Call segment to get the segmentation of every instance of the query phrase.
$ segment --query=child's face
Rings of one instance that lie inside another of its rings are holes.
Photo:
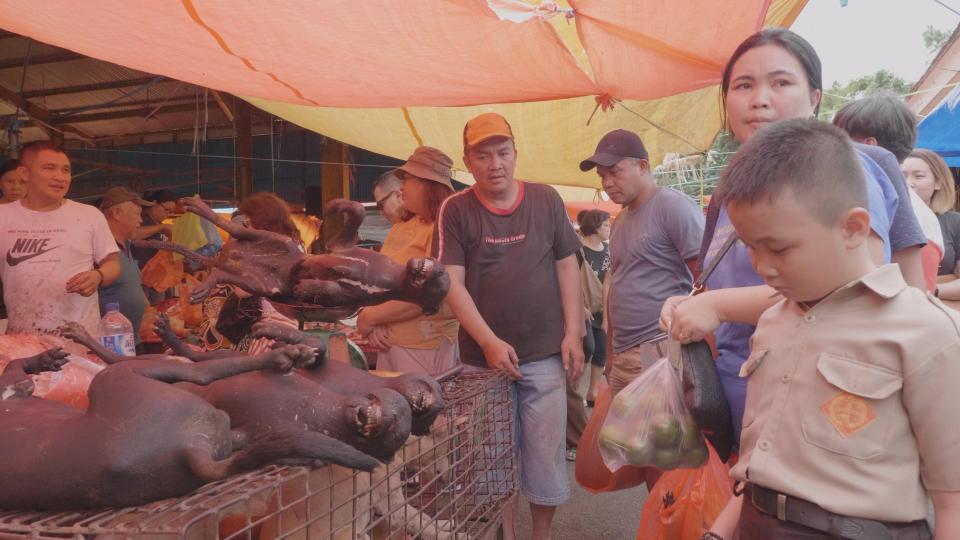
[[[847,282],[836,267],[849,257],[849,238],[841,222],[832,227],[825,225],[807,210],[805,206],[790,193],[782,193],[772,200],[755,203],[732,203],[728,205],[728,215],[738,235],[748,248],[754,269],[765,282],[788,299],[800,302],[819,300]]]

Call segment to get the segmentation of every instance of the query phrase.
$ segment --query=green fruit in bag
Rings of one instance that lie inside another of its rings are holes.
[[[637,437],[630,441],[626,448],[625,457],[630,464],[636,466],[644,466],[649,464],[654,458],[655,449],[652,443],[648,440]]]
[[[675,418],[668,414],[654,416],[652,423],[652,436],[654,444],[659,448],[670,449],[676,450],[679,446],[681,434],[681,429],[680,422]]]
[[[622,429],[614,425],[606,425],[601,430],[599,434],[599,442],[602,447],[612,450],[622,449],[626,446],[625,441],[628,438]]]
[[[671,470],[677,468],[681,463],[681,455],[674,449],[657,449],[654,454],[653,465],[662,470]]]

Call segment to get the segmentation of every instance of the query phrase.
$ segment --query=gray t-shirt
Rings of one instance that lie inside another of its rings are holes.
[[[625,209],[616,218],[610,240],[611,269],[606,278],[612,281],[608,304],[615,352],[620,352],[654,337],[660,332],[658,322],[662,304],[668,297],[688,294],[692,286],[692,278],[685,261],[696,257],[700,248],[704,226],[704,216],[697,204],[687,195],[669,188],[658,188],[652,197],[636,210]]]
[[[559,352],[564,333],[564,325],[556,262],[577,253],[581,245],[558,193],[548,185],[520,182],[521,190],[514,208],[502,210],[486,206],[471,188],[449,197],[441,207],[433,245],[443,264],[465,267],[465,285],[483,318],[498,337],[514,347],[521,364],[546,358]],[[462,362],[485,368],[486,362],[482,350],[461,325],[460,334],[460,354]]]

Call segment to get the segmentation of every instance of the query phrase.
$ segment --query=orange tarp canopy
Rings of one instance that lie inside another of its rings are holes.
[[[452,106],[548,100],[588,95],[607,95],[617,99],[654,99],[718,83],[721,66],[739,41],[762,26],[771,0],[570,0],[569,4],[537,3],[514,0],[458,0],[403,2],[380,0],[271,0],[232,2],[209,0],[95,0],[79,3],[69,0],[0,0],[2,28],[103,60],[240,95],[303,105],[342,107]],[[578,40],[561,37],[560,26],[576,29]]]
[[[106,61],[239,95],[266,111],[317,132],[358,147],[404,160],[418,144],[433,145],[459,161],[463,122],[472,115],[491,109],[505,114],[514,127],[520,152],[517,175],[527,180],[567,186],[599,187],[595,175],[580,173],[575,163],[591,154],[598,138],[611,129],[626,128],[640,133],[655,165],[667,151],[685,154],[706,151],[720,127],[717,85],[724,63],[740,40],[764,26],[789,26],[807,0],[569,0],[565,2],[510,0],[456,0],[401,2],[382,0],[248,0],[236,2],[217,0],[93,0],[79,3],[68,0],[0,0],[1,28]],[[593,192],[584,190],[568,199],[589,199]]]

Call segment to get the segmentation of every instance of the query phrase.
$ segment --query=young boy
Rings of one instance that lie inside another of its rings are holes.
[[[960,430],[955,429],[960,407],[955,395],[960,386],[960,317],[931,296],[906,285],[897,265],[874,266],[866,242],[871,228],[862,169],[846,133],[833,126],[813,120],[788,120],[767,126],[739,150],[723,173],[718,193],[741,240],[749,247],[754,270],[784,298],[762,314],[751,342],[751,354],[740,372],[748,381],[740,459],[730,474],[746,486],[742,497],[733,499],[732,508],[742,505],[738,521],[741,538],[931,538],[926,520],[929,495],[934,503],[938,538],[960,538],[960,467],[955,462],[960,443]],[[732,526],[713,529],[730,539]],[[731,318],[756,316],[732,313]]]

